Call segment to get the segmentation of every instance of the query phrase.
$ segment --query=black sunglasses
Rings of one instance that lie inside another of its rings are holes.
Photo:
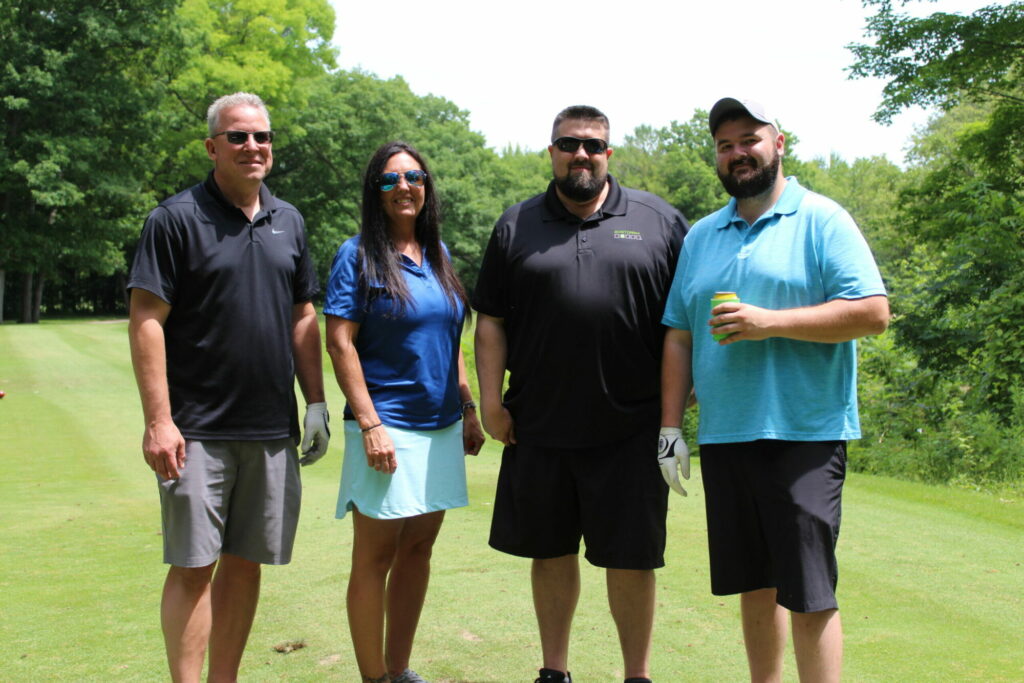
[[[256,143],[260,145],[268,144],[273,141],[274,134],[271,130],[251,132],[247,131],[230,130],[223,131],[212,136],[214,138],[224,134],[228,142],[235,145],[245,144],[251,134]]]
[[[396,172],[385,173],[380,176],[379,181],[379,187],[381,191],[386,192],[390,191],[398,185],[402,176],[406,179],[407,183],[414,186],[420,187],[424,185],[427,173],[421,170],[410,170],[401,174]]]
[[[565,136],[554,140],[553,143],[560,151],[567,153],[576,153],[582,143],[587,154],[592,155],[602,153],[606,151],[608,147],[608,142],[602,139],[596,138],[592,138],[582,139],[569,136]]]

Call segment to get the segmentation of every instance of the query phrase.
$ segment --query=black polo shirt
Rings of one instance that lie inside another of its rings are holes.
[[[585,447],[626,438],[645,428],[657,429],[660,417],[660,363],[664,330],[660,321],[682,240],[689,226],[682,214],[653,194],[624,188],[609,175],[609,191],[601,210],[583,221],[567,211],[558,198],[552,182],[547,192],[507,209],[497,223],[488,244],[472,303],[479,312],[503,319],[508,341],[509,388],[503,399],[514,418],[517,441],[552,447]]]
[[[126,286],[152,292],[172,306],[164,328],[172,418],[186,439],[266,440],[299,436],[292,350],[292,306],[310,300],[319,290],[307,247],[302,216],[295,207],[272,196],[265,185],[260,189],[260,210],[251,221],[224,197],[210,174],[205,181],[163,202],[147,217]]]

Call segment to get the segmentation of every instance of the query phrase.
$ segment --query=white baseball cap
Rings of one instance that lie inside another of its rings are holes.
[[[708,119],[710,131],[713,136],[725,117],[736,112],[742,112],[757,120],[774,126],[779,129],[778,123],[766,111],[762,104],[751,100],[726,97],[717,101],[710,111]]]

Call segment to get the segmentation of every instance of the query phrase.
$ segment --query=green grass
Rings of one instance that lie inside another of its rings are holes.
[[[158,681],[167,679],[157,609],[164,572],[156,487],[140,455],[141,413],[129,361],[125,322],[58,322],[34,326],[0,325],[0,426],[0,637],[0,681]],[[1019,500],[854,474],[848,479],[840,553],[840,599],[846,634],[845,678],[849,681],[1024,681],[1024,507]],[[414,667],[436,682],[530,681],[540,660],[528,582],[528,562],[497,553],[485,545],[500,449],[489,443],[481,455],[468,461],[472,505],[450,512],[435,551],[434,574],[414,654]],[[351,523],[333,519],[342,444],[337,436],[326,459],[303,471],[305,494],[297,546],[290,566],[265,568],[263,598],[242,667],[245,681],[353,681],[356,675],[343,607],[351,542]],[[746,672],[735,599],[709,595],[702,492],[697,467],[689,499],[671,497],[667,567],[658,572],[658,607],[652,669],[657,681],[744,681]],[[604,593],[603,573],[584,564],[584,588],[575,623],[571,659],[575,679],[582,681],[621,681],[621,663]],[[328,400],[339,420],[343,399],[334,381],[328,381]],[[274,644],[302,640],[307,647],[285,655],[273,651]],[[787,680],[796,680],[790,657]]]

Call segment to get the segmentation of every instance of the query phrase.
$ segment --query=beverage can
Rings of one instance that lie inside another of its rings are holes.
[[[729,302],[740,302],[740,299],[736,293],[731,291],[717,291],[711,299],[711,309],[722,303]],[[720,334],[712,332],[712,336],[715,341],[721,341],[729,336],[732,333],[724,333]]]

